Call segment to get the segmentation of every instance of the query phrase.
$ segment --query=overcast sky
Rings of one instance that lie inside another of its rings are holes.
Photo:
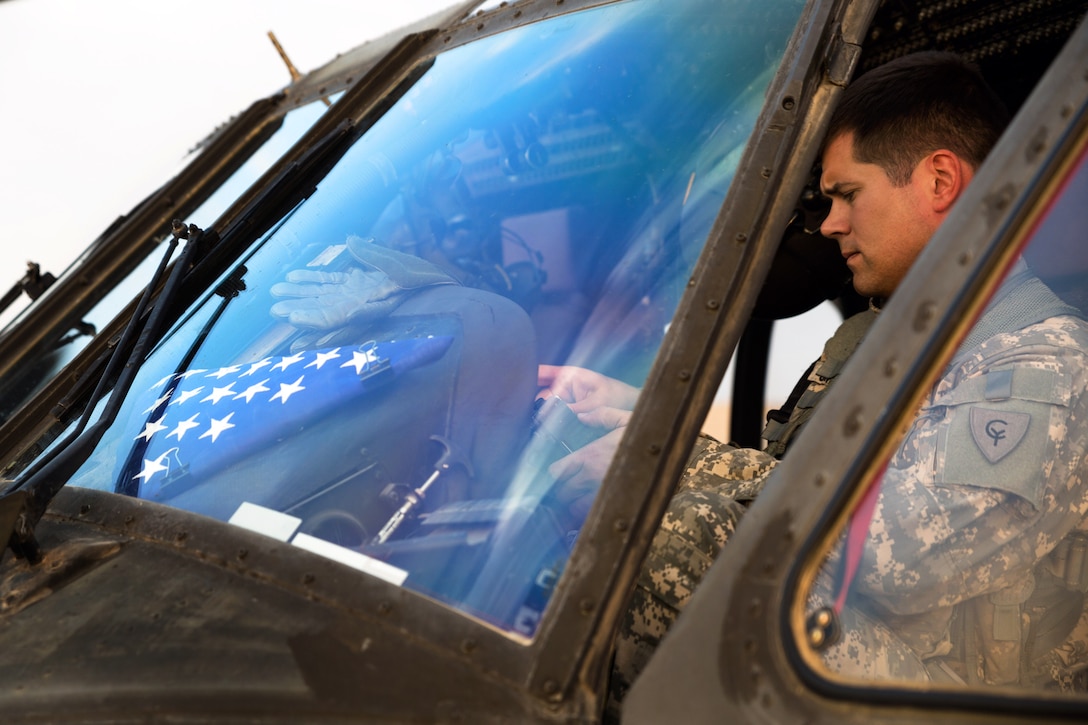
[[[0,119],[0,295],[24,275],[28,259],[57,274],[106,227],[178,171],[187,152],[217,126],[262,97],[273,94],[291,79],[266,33],[273,31],[296,67],[304,73],[324,64],[339,53],[457,3],[453,0],[104,0],[4,0],[0,2],[0,87],[3,97]]]

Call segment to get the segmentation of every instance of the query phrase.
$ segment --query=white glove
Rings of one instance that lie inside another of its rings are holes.
[[[351,321],[376,317],[385,314],[397,305],[396,295],[403,290],[382,271],[354,268],[347,272],[326,272],[302,269],[289,272],[285,277],[286,281],[273,285],[270,291],[274,297],[289,298],[273,305],[270,311],[275,316],[283,318],[295,327],[323,330],[341,327]]]

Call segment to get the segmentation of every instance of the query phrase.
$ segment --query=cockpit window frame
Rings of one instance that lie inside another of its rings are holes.
[[[876,3],[811,2],[803,12],[767,94],[763,110],[696,267],[698,273],[691,281],[644,386],[656,394],[642,397],[569,562],[568,570],[578,574],[562,578],[534,647],[539,649],[530,689],[545,696],[571,686],[578,672],[596,672],[609,664],[611,633],[626,603],[628,587],[620,582],[633,580],[735,348],[816,157],[820,136],[843,75],[852,72],[856,47],[842,39],[841,28],[863,26],[875,11]],[[824,34],[804,33],[812,27],[825,28]],[[562,636],[547,637],[548,631],[562,632]],[[569,672],[565,682],[557,673]]]

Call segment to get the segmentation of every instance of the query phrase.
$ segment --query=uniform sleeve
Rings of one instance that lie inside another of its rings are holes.
[[[723,443],[704,435],[698,438],[689,457],[688,463],[678,485],[677,493],[689,490],[713,490],[736,501],[747,502],[753,500],[759,492],[771,471],[778,462],[774,457],[760,450],[739,448],[731,444]]]
[[[869,530],[863,562],[854,586],[893,613],[909,615],[928,611],[1020,584],[1066,534],[1079,525],[1088,511],[1088,486],[1081,468],[1085,445],[1088,411],[1085,347],[1075,344],[1066,327],[1084,322],[1047,322],[1021,333],[998,336],[982,344],[977,354],[939,382],[888,466]]]

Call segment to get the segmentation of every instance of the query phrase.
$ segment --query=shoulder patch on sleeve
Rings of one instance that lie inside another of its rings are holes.
[[[991,463],[996,463],[1014,450],[1023,439],[1031,422],[1031,415],[1027,413],[989,409],[980,407],[971,407],[970,412],[970,429],[973,440],[980,451]]]
[[[936,485],[965,485],[1002,490],[1019,496],[1038,508],[1045,481],[1046,462],[1052,458],[1055,446],[1051,433],[1051,418],[1056,406],[1038,402],[1013,399],[996,403],[982,401],[949,409],[946,424],[938,439]]]

